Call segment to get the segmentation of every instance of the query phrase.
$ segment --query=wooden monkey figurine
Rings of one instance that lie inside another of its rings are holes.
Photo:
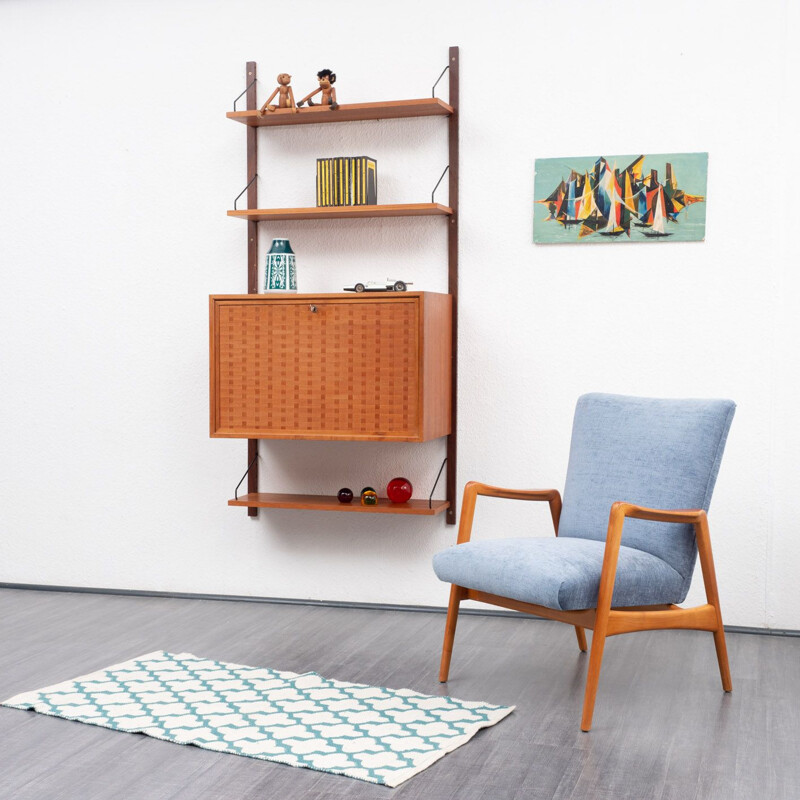
[[[300,111],[295,103],[292,89],[290,85],[291,79],[291,74],[282,73],[277,76],[278,85],[259,111],[259,116],[264,116],[265,111],[274,112],[277,108],[284,109],[292,109],[296,112]],[[278,105],[270,105],[276,94],[279,94]]]
[[[329,105],[331,110],[335,110],[339,107],[336,101],[336,91],[332,86],[336,81],[336,75],[328,69],[323,69],[316,74],[319,82],[319,87],[313,91],[300,101],[297,105],[300,106],[307,102],[309,106],[317,105],[309,99],[321,91],[322,94],[321,105]]]

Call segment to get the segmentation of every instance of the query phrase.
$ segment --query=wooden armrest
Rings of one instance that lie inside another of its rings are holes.
[[[493,486],[478,482],[473,481],[466,483],[465,492],[470,491],[478,495],[512,499],[535,501],[550,501],[556,497],[560,498],[560,493],[556,489],[542,490],[522,490],[498,487]]]
[[[617,502],[612,505],[611,517],[620,514],[624,517],[663,522],[696,524],[707,515],[703,509],[685,509],[675,510],[653,509],[623,502]]]
[[[707,518],[706,512],[702,509],[678,510],[652,509],[625,502],[616,502],[611,505],[598,596],[598,609],[602,607],[610,609],[623,528],[625,518],[630,518],[674,523],[693,524],[700,549],[710,548]]]
[[[607,532],[603,571],[609,566],[612,573],[616,571],[616,563],[621,541],[622,532],[625,518],[630,518],[673,523],[692,524],[696,529],[701,526],[707,528],[707,521],[706,512],[701,509],[676,510],[652,509],[625,502],[614,502],[611,507]]]
[[[473,481],[465,485],[457,544],[461,544],[470,541],[472,525],[478,495],[510,499],[533,501],[547,501],[549,505],[556,535],[557,535],[562,503],[560,493],[556,489],[542,490],[522,490],[497,487]]]

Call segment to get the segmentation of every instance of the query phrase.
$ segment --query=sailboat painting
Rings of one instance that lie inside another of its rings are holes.
[[[708,153],[667,154],[535,159],[534,243],[641,242],[668,241],[703,241],[705,237],[706,196]]]

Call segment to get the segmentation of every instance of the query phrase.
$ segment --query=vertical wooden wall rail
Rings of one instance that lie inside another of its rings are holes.
[[[453,212],[449,219],[448,246],[448,280],[449,292],[452,297],[452,374],[451,397],[451,432],[447,438],[447,465],[446,496],[450,503],[446,513],[446,524],[456,524],[457,512],[456,503],[457,447],[457,400],[458,378],[457,366],[458,340],[458,230],[459,219],[458,200],[459,156],[459,48],[455,46],[449,48],[449,103],[454,110],[449,120],[449,204]]]
[[[253,180],[257,174],[258,128],[247,126],[247,183],[252,182],[247,190],[247,209],[258,209],[258,192],[257,181]],[[258,289],[258,222],[247,220],[248,254],[248,294],[256,294]],[[248,439],[248,464],[253,463],[248,475],[247,493],[258,493],[258,443],[258,439]],[[256,62],[246,62],[246,86],[248,86],[246,101],[247,110],[257,110]],[[258,517],[258,507],[248,507],[248,517]]]

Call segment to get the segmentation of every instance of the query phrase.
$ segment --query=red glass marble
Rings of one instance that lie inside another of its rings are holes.
[[[388,484],[386,489],[389,500],[394,503],[402,503],[406,502],[412,497],[413,489],[412,484],[406,478],[398,477],[391,480]]]

